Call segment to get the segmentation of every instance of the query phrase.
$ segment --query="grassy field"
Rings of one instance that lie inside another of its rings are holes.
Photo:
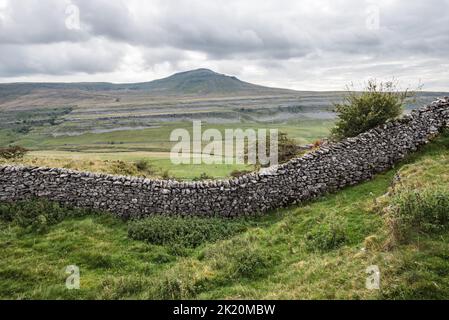
[[[430,186],[448,188],[449,134],[445,133],[435,141],[388,172],[378,175],[371,181],[322,197],[314,202],[273,212],[267,216],[243,220],[214,220],[208,223],[206,231],[201,220],[189,222],[189,228],[181,228],[178,219],[160,218],[139,223],[122,221],[106,215],[66,209],[50,204],[37,202],[0,206],[0,298],[29,299],[176,299],[180,298],[197,299],[254,299],[449,299],[449,233],[447,229],[428,233],[417,233],[406,242],[389,245],[390,230],[385,211],[393,199],[392,189],[415,188],[421,190]],[[65,286],[65,267],[76,264],[81,269],[81,290],[67,290]],[[381,290],[369,290],[365,288],[366,268],[371,265],[380,266]],[[399,183],[392,184],[398,174],[401,178]]]
[[[74,136],[62,136],[54,137],[44,133],[38,128],[26,134],[19,134],[9,130],[0,130],[0,147],[12,144],[23,146],[32,150],[20,164],[38,166],[61,167],[73,169],[118,174],[127,174],[151,177],[158,176],[169,176],[174,178],[190,180],[205,175],[215,178],[229,177],[230,173],[235,170],[251,170],[252,166],[219,164],[211,165],[204,164],[196,165],[192,164],[174,165],[170,160],[170,150],[174,143],[170,142],[170,133],[175,129],[181,128],[189,131],[192,137],[192,123],[186,122],[179,123],[166,123],[157,127],[138,130],[130,130],[101,133],[90,133]],[[239,123],[235,124],[207,124],[203,125],[203,131],[211,128],[219,130],[224,135],[225,129],[277,129],[282,132],[286,132],[288,136],[294,138],[299,145],[308,144],[327,136],[334,121],[330,120],[305,120],[278,124]],[[139,172],[132,168],[134,163],[141,160],[145,160],[150,164],[151,170],[144,172]]]
[[[83,151],[92,149],[97,150],[99,149],[123,151],[169,151],[172,144],[169,140],[171,131],[179,128],[188,130],[192,135],[192,122],[180,122],[178,123],[165,123],[154,128],[150,128],[139,130],[129,130],[100,133],[87,133],[75,136],[64,136],[54,137],[44,133],[37,129],[27,134],[20,135],[10,130],[1,130],[1,146],[5,146],[11,144],[17,144],[32,149],[45,149],[62,150]],[[297,141],[298,144],[303,144],[310,143],[319,138],[326,137],[333,124],[332,120],[304,120],[292,122],[268,124],[246,123],[212,124],[206,123],[202,126],[203,130],[212,129],[218,129],[223,135],[225,129],[276,129],[286,133]]]
[[[15,163],[34,166],[59,167],[84,171],[96,172],[147,177],[168,177],[185,180],[191,180],[200,177],[202,174],[212,178],[223,178],[228,177],[235,170],[252,170],[254,166],[235,164],[180,164],[174,165],[171,161],[169,152],[141,152],[137,151],[113,153],[115,152],[79,152],[57,151],[32,151],[25,158]],[[148,169],[141,171],[138,170],[135,164],[141,160],[146,160],[149,166]]]

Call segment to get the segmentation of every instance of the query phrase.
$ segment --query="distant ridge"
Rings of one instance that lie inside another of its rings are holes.
[[[57,89],[70,90],[76,90],[92,92],[101,91],[142,91],[159,95],[211,95],[216,94],[223,95],[244,93],[253,94],[257,93],[261,94],[266,93],[293,93],[293,90],[271,88],[244,82],[233,76],[224,75],[204,68],[194,70],[186,71],[174,74],[168,77],[148,82],[123,84],[116,84],[104,82],[59,83],[20,83],[0,84],[0,94],[7,95],[20,95],[29,93],[36,90],[53,90]]]
[[[274,89],[256,85],[242,81],[235,77],[217,73],[208,69],[201,68],[194,70],[177,73],[166,78],[145,83],[142,83],[131,86],[131,89],[141,89],[153,91],[174,93],[193,94],[216,94],[233,93],[245,91],[256,91],[272,90]]]

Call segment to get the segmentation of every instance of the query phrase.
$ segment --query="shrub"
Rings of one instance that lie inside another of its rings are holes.
[[[16,224],[28,231],[45,232],[48,228],[50,226],[58,223],[67,217],[83,216],[89,211],[81,209],[69,209],[62,206],[57,203],[43,200],[37,200],[35,201],[22,201],[14,203],[8,203],[0,204],[0,219],[9,222]]]
[[[405,100],[414,94],[407,90],[403,91],[399,91],[397,87],[397,83],[392,81],[383,83],[375,80],[370,80],[367,84],[366,88],[362,93],[351,90],[349,88],[343,102],[334,104],[338,119],[336,125],[332,130],[332,134],[334,138],[339,139],[347,137],[352,137],[384,123],[388,120],[398,117],[402,112]]]
[[[294,139],[290,138],[286,133],[281,132],[279,133],[278,142],[278,159],[279,163],[284,163],[297,156],[299,152],[299,148],[297,144]]]
[[[8,160],[14,160],[21,159],[25,156],[28,151],[28,150],[20,146],[11,146],[13,147],[4,148],[0,148],[0,158],[1,158]]]
[[[403,242],[409,239],[415,233],[438,233],[448,229],[449,225],[449,189],[445,188],[431,187],[421,191],[413,190],[405,190],[395,194],[391,200],[390,206],[387,211],[387,221],[393,239],[399,242]]]
[[[148,160],[143,159],[138,161],[135,164],[136,168],[138,171],[147,175],[153,175],[155,174],[155,170],[152,167]]]
[[[128,228],[128,235],[133,239],[146,241],[152,244],[178,246],[192,248],[196,247],[205,242],[213,242],[217,240],[226,238],[231,236],[246,229],[245,223],[235,220],[228,220],[220,218],[206,218],[190,217],[186,218],[176,217],[153,216],[139,220],[130,221]]]
[[[335,217],[329,218],[313,227],[311,231],[306,234],[305,237],[306,246],[309,250],[314,251],[327,251],[332,250],[338,248],[344,244],[347,240],[346,232],[345,228],[346,224],[342,219]]]
[[[137,170],[136,166],[132,163],[128,163],[124,161],[118,160],[117,161],[113,161],[111,164],[111,171],[113,174],[122,175],[128,176],[137,175]]]
[[[297,156],[300,150],[300,148],[296,143],[294,139],[288,137],[287,133],[279,132],[278,135],[278,163],[284,163]],[[271,144],[271,138],[268,132],[266,138],[265,152],[266,154],[270,152]],[[248,156],[249,150],[248,142],[246,139],[245,144],[245,156],[244,154],[245,163],[248,162],[249,154]],[[257,140],[255,147],[257,154],[259,151],[259,140]],[[261,166],[257,159],[257,166]]]
[[[150,165],[148,161],[143,159],[142,160],[138,160],[136,163],[136,168],[140,171],[148,171],[150,169]]]

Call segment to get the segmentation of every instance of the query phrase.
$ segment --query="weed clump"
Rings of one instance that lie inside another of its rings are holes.
[[[438,187],[432,187],[419,191],[406,189],[394,195],[390,201],[390,205],[387,209],[386,220],[393,240],[399,243],[408,241],[415,234],[423,233],[424,234],[438,233],[448,230],[449,224],[449,189]]]
[[[153,175],[154,174],[154,170],[148,160],[143,159],[136,161],[135,165],[138,171],[141,172],[145,173],[149,175]]]
[[[137,240],[141,240],[158,245],[165,245],[178,246],[190,248],[196,247],[206,242],[213,242],[218,240],[227,238],[239,232],[246,230],[246,225],[242,222],[238,220],[228,220],[221,218],[208,218],[190,217],[186,218],[178,217],[170,217],[155,216],[131,221],[128,226],[128,234],[130,238]]]
[[[259,248],[254,248],[250,247],[243,250],[237,251],[232,257],[232,262],[230,275],[233,277],[254,279],[266,275],[267,271],[274,265],[275,259],[273,255],[267,251]]]

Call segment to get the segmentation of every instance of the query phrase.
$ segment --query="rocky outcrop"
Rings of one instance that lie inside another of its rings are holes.
[[[449,97],[437,101],[398,120],[393,121],[352,138],[333,144],[329,144],[300,158],[294,159],[267,172],[253,173],[229,180],[186,182],[147,179],[82,172],[52,168],[6,166],[0,167],[0,201],[14,201],[39,197],[74,206],[92,208],[110,212],[122,217],[137,217],[154,214],[211,216],[218,215],[227,217],[260,213],[310,199],[349,185],[353,185],[372,178],[375,174],[386,170],[438,134],[441,128],[449,123]]]

